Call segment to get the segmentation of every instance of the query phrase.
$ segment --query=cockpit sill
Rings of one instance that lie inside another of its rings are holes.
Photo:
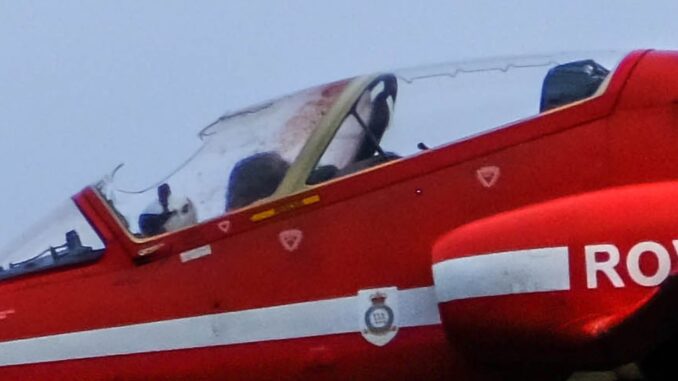
[[[418,153],[405,159],[399,159],[383,163],[363,171],[316,185],[307,186],[298,191],[280,198],[270,197],[215,218],[175,231],[149,237],[137,237],[129,232],[107,201],[94,186],[86,188],[75,198],[81,198],[91,205],[99,220],[104,223],[135,260],[144,261],[179,253],[250,230],[262,223],[278,221],[294,214],[312,211],[320,205],[326,206],[369,191],[375,191],[390,185],[440,170],[492,152],[496,152],[522,142],[563,131],[576,125],[602,118],[610,114],[627,78],[637,63],[649,50],[631,52],[621,61],[611,78],[605,81],[604,90],[598,91],[595,96],[524,119],[508,123],[489,131]],[[259,221],[253,220],[255,215],[279,209],[285,212]],[[318,201],[306,205],[301,201],[312,197]],[[411,193],[415,196],[415,185]]]

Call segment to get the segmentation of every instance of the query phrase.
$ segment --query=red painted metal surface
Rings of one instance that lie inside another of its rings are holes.
[[[644,242],[656,244],[669,264],[665,276],[657,277],[665,283],[671,282],[678,268],[678,249],[673,242],[678,235],[675,217],[678,212],[672,201],[678,197],[678,182],[665,182],[615,188],[569,197],[531,206],[477,221],[462,227],[442,237],[433,250],[434,262],[486,253],[501,253],[518,250],[552,247],[568,247],[570,290],[459,300],[441,304],[443,319],[449,334],[461,343],[471,352],[489,362],[509,363],[524,358],[552,363],[569,362],[590,366],[607,363],[613,364],[641,357],[646,347],[643,340],[655,340],[668,333],[658,322],[669,317],[662,309],[654,309],[652,303],[661,287],[643,284],[644,278],[639,276],[635,265],[645,277],[658,274],[659,261],[656,254],[649,252],[636,259],[629,257],[633,247]],[[595,270],[595,264],[609,260],[607,251],[598,252],[595,257],[586,257],[586,247],[592,250],[601,245],[612,245],[618,250],[620,259],[612,268],[619,277],[617,285],[605,272]],[[640,327],[628,322],[639,310],[647,314]],[[594,284],[589,279],[589,273],[597,279]]]
[[[655,240],[670,248],[670,240],[678,238],[673,220],[678,164],[674,157],[678,138],[678,79],[675,75],[678,59],[674,53],[634,52],[623,61],[603,96],[470,139],[401,160],[251,209],[246,209],[175,233],[141,241],[129,236],[100,196],[88,188],[73,198],[107,245],[105,256],[95,264],[0,282],[0,309],[10,308],[17,312],[0,322],[0,342],[349,296],[361,289],[391,285],[404,289],[433,286],[431,265],[450,259],[502,251],[560,245],[571,247],[572,291],[519,295],[448,302],[441,306],[443,325],[401,329],[392,343],[382,348],[370,345],[358,333],[2,367],[0,379],[264,379],[497,379],[497,375],[482,368],[485,361],[505,359],[510,367],[521,353],[556,365],[558,356],[594,343],[602,331],[619,327],[643,305],[650,302],[662,286],[642,287],[627,280],[627,288],[614,288],[604,282],[596,290],[586,289],[582,247],[604,241],[614,242],[624,254],[636,241]],[[315,195],[321,201],[257,223],[251,220],[252,214]],[[292,253],[279,244],[278,233],[292,228],[303,231],[303,243]],[[478,180],[476,170],[491,165],[501,169],[499,180],[489,189]],[[182,264],[179,253],[210,243],[212,255]],[[583,362],[574,355],[559,365],[564,369]],[[621,351],[602,360],[611,362],[629,354]],[[640,341],[645,340],[629,333],[628,338]],[[672,256],[673,271],[678,257]]]

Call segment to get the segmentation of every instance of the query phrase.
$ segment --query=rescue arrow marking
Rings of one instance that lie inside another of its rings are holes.
[[[282,245],[284,249],[290,252],[296,251],[299,247],[303,239],[303,232],[298,229],[289,229],[291,230],[286,230],[279,233],[279,240]]]
[[[230,220],[226,220],[218,223],[218,228],[224,233],[228,233],[230,229],[231,225],[231,224]]]
[[[484,187],[489,188],[494,186],[497,182],[500,176],[501,171],[499,167],[495,166],[484,166],[486,167],[479,168],[476,172],[476,176],[478,180]]]

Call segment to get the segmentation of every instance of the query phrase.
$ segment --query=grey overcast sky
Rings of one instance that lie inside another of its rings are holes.
[[[70,1],[0,0],[0,164],[2,173],[0,235],[0,245],[62,201],[124,161],[128,170],[149,174],[149,184],[185,158],[200,144],[195,133],[226,111],[315,84],[375,70],[479,57],[573,50],[650,48],[678,49],[678,1],[595,1],[591,0],[457,1],[352,0],[332,1],[188,1],[164,0]]]

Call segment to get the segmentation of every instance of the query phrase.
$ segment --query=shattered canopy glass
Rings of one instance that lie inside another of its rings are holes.
[[[199,133],[204,143],[184,164],[167,176],[160,178],[148,188],[131,192],[117,187],[114,174],[99,183],[97,188],[129,231],[139,237],[151,236],[193,225],[262,201],[292,193],[377,166],[383,165],[544,113],[567,107],[602,94],[619,62],[626,55],[621,52],[585,53],[514,57],[443,64],[414,69],[358,77],[310,89],[222,117]]]
[[[398,98],[396,102],[394,119],[381,142],[384,149],[406,156],[418,153],[418,142],[432,148],[489,132],[494,129],[583,101],[603,94],[614,71],[626,52],[602,51],[513,57],[441,64],[395,72],[398,82]]]
[[[99,183],[97,188],[115,210],[121,220],[133,234],[145,236],[163,233],[162,229],[154,231],[152,226],[145,228],[143,215],[156,216],[168,211],[172,215],[165,219],[161,218],[157,223],[165,226],[164,230],[169,231],[219,216],[227,212],[249,205],[272,194],[310,135],[349,81],[341,81],[303,91],[224,116],[200,132],[203,144],[185,163],[172,173],[146,189],[132,191],[117,189],[115,182],[115,173]],[[248,183],[247,176],[263,173],[268,177],[266,186],[256,189]],[[159,188],[163,183],[168,185],[170,194],[164,206],[159,200]]]

